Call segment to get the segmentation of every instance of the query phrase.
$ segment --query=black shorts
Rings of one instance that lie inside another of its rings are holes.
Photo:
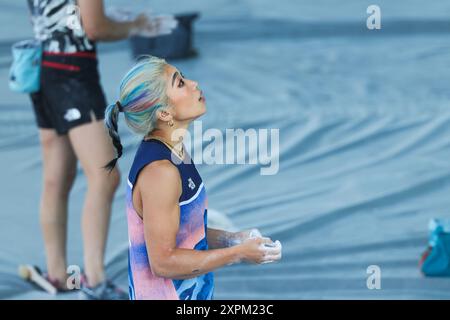
[[[100,79],[98,71],[98,64],[95,53],[57,54],[52,54],[44,53],[43,58],[41,72],[41,86],[38,92],[31,94],[31,98],[36,116],[37,123],[39,128],[55,129],[60,136],[66,134],[70,129],[83,124],[91,122],[94,115],[97,120],[104,119],[104,113],[107,103],[102,89],[100,83]]]

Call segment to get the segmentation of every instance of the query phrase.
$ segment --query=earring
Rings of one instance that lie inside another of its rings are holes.
[[[174,123],[173,120],[169,120],[167,123],[169,127],[173,127]]]

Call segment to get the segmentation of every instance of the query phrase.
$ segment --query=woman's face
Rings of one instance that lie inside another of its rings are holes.
[[[205,99],[201,91],[198,87],[198,83],[192,80],[187,79],[174,67],[168,64],[166,67],[167,85],[166,93],[169,99],[169,104],[171,107],[171,113],[174,121],[183,122],[193,120],[204,114],[206,111]]]

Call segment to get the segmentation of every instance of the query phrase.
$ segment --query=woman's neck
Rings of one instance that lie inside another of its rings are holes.
[[[177,128],[157,129],[153,130],[153,131],[146,135],[145,139],[151,138],[152,136],[158,138],[159,138],[171,145],[175,149],[180,152],[182,151],[183,147],[183,143],[182,143],[187,130],[187,125],[186,128]]]

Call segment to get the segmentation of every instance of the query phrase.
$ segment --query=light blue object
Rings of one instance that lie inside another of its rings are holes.
[[[12,48],[13,62],[10,70],[9,79],[9,86],[12,91],[23,93],[32,93],[38,91],[40,87],[40,75],[42,52],[41,43],[36,40],[24,40],[13,45]]]
[[[422,272],[428,276],[450,276],[450,219],[432,219],[429,224],[429,250],[428,254],[424,260],[422,266]]]

